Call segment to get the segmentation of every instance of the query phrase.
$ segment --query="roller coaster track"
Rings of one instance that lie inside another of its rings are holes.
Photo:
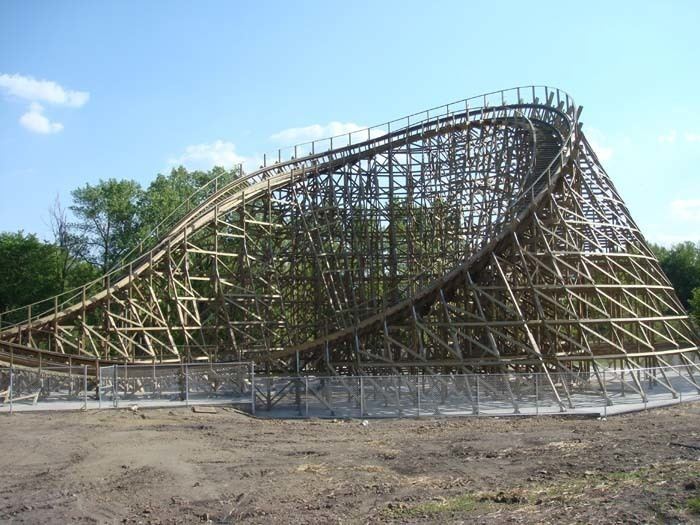
[[[598,374],[601,368],[684,365],[691,375],[700,373],[697,331],[585,137],[579,120],[581,108],[559,89],[531,85],[464,100],[351,134],[295,146],[254,172],[221,186],[203,188],[196,206],[181,210],[152,234],[127,261],[101,279],[60,296],[2,315],[15,321],[0,330],[0,361],[40,367],[42,363],[100,364],[205,360],[250,360],[267,373],[425,373],[529,371]]]

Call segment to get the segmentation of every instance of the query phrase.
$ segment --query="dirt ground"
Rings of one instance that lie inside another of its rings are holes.
[[[434,522],[505,523],[700,523],[700,403],[597,420],[567,418],[370,420],[366,426],[357,420],[261,420],[219,406],[216,414],[198,414],[186,409],[102,411],[1,415],[0,424],[0,523],[401,523]]]

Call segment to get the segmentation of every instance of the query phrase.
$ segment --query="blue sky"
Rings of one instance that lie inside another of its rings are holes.
[[[49,2],[4,0],[0,10],[0,231],[25,230],[49,238],[48,209],[58,194],[66,206],[72,189],[104,177],[133,178],[144,185],[176,163],[202,169],[214,163],[256,162],[264,153],[334,128],[373,125],[417,111],[492,90],[536,83],[563,88],[583,107],[584,128],[645,235],[654,242],[700,241],[700,3],[696,2],[604,2],[330,1]]]

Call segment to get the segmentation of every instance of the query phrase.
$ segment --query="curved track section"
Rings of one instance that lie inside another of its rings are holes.
[[[350,135],[294,147],[291,160],[282,159],[212,192],[201,204],[176,221],[129,262],[97,282],[48,301],[51,308],[27,307],[24,320],[1,330],[0,359],[34,366],[40,362],[124,362],[128,361],[251,360],[268,373],[425,373],[526,371],[592,373],[609,366],[637,367],[681,364],[698,373],[698,334],[580,128],[578,107],[563,91],[529,86],[468,99]]]

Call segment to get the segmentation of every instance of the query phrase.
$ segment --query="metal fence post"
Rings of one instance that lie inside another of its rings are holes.
[[[605,404],[605,410],[603,410],[604,417],[607,419],[608,415],[608,407],[613,405],[613,403],[608,392],[608,371],[604,369],[602,374],[603,378],[603,401]],[[642,395],[644,395],[644,387],[642,387]],[[646,401],[645,402],[644,408],[646,408]],[[643,398],[646,400],[646,396]]]
[[[625,370],[621,368],[620,375],[621,379],[620,383],[621,389],[621,397],[626,397],[625,389],[626,383],[625,374]],[[632,381],[633,381],[633,371],[630,371],[630,373]]]
[[[298,375],[293,379],[294,400],[295,406],[296,404],[297,413],[301,418],[303,414],[302,410],[301,389],[301,385],[300,376]]]
[[[534,374],[535,380],[535,403],[536,415],[539,415],[539,375],[540,374],[536,373]]]
[[[402,417],[401,396],[401,380],[400,376],[397,376],[396,398],[397,404],[398,417]]]
[[[13,397],[14,377],[13,368],[11,365],[10,370],[9,391],[10,413],[11,415],[13,412]]]
[[[84,410],[87,410],[87,401],[88,397],[87,392],[87,365],[83,365],[83,379],[84,401]]]
[[[117,364],[113,366],[113,383],[112,387],[113,393],[113,406],[118,409],[119,403],[119,396],[117,380],[118,378],[118,369],[119,365]]]
[[[605,378],[605,370],[603,370],[602,375],[603,379],[602,384],[603,382],[603,416],[606,420],[608,417],[608,390],[607,381]],[[642,396],[644,393],[642,391]]]
[[[607,379],[607,374],[606,370],[602,370],[600,374],[602,385],[603,392],[602,392],[606,405],[612,402],[612,401],[609,396],[608,392]],[[643,392],[642,390],[642,394],[643,396]]]
[[[158,399],[162,398],[162,390],[158,381],[157,382],[156,374],[156,370],[155,359],[152,364],[152,372],[153,390],[153,394],[155,398],[156,396],[156,390],[158,391],[157,394]]]
[[[309,409],[308,384],[308,376],[305,376],[305,417],[308,418],[309,416]]]
[[[604,409],[603,412],[603,416],[606,420],[607,418],[607,408],[608,402],[607,404],[607,399],[603,399],[603,405]]]
[[[327,381],[325,387],[328,404],[328,406],[330,411],[330,415],[334,417],[335,416],[335,412],[333,409],[333,400],[332,398],[333,394],[331,385],[330,381]]]
[[[480,410],[480,397],[479,380],[479,376],[477,373],[476,378],[476,409],[475,414],[479,416]]]
[[[365,413],[364,398],[364,385],[363,376],[359,376],[360,402],[360,417],[364,417]]]
[[[96,371],[97,392],[98,408],[101,409],[102,407],[102,368],[97,366]]]
[[[251,414],[255,416],[256,408],[256,403],[255,380],[255,366],[252,362],[250,367],[251,385]]]
[[[421,405],[421,400],[422,380],[422,376],[419,376],[416,381],[417,397],[417,415],[418,419],[420,417]]]
[[[650,384],[651,384],[649,380],[647,380],[647,386],[648,384],[647,390],[645,393],[643,383],[641,388],[644,398],[644,407],[646,411],[648,407],[648,392],[650,389]],[[649,377],[648,371],[647,373],[647,377]]]
[[[190,406],[189,405],[189,370],[187,362],[184,367],[185,369],[185,399],[186,407]]]

